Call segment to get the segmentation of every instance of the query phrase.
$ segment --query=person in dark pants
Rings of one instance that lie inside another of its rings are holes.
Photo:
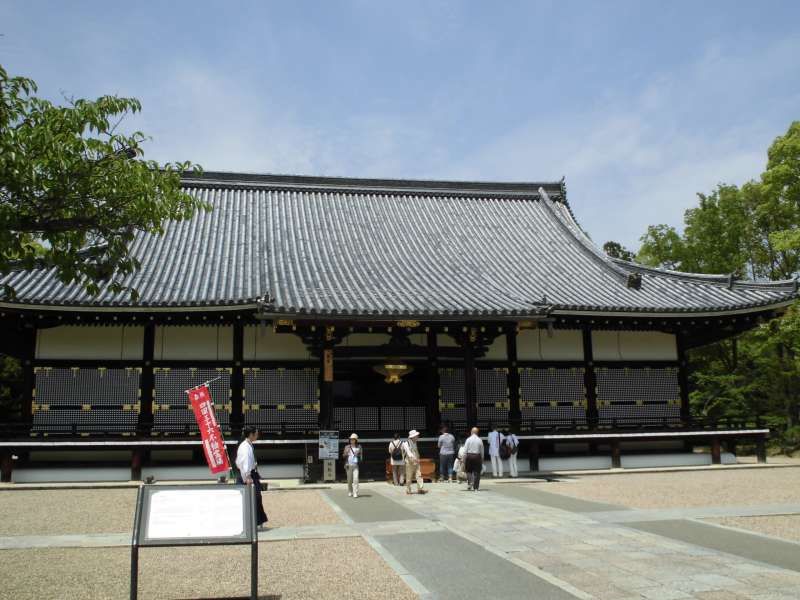
[[[263,506],[261,480],[260,475],[257,470],[257,465],[254,454],[253,443],[258,437],[258,430],[253,427],[245,427],[243,431],[243,439],[238,448],[235,462],[239,472],[236,482],[242,485],[253,484],[255,489],[257,509],[257,521],[258,527],[261,527],[269,520]]]
[[[479,491],[481,472],[483,467],[484,453],[484,447],[483,442],[479,436],[479,429],[473,426],[470,437],[466,441],[464,445],[465,461],[465,468],[468,478],[468,490]]]

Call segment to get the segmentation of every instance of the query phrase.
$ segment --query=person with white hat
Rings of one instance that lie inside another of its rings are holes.
[[[348,497],[358,498],[359,478],[359,466],[363,458],[362,448],[358,442],[358,434],[352,433],[349,439],[349,444],[343,449],[343,458],[345,461],[345,467],[347,475],[348,491]]]
[[[405,464],[406,474],[405,472],[406,494],[412,494],[411,487],[413,481],[416,480],[419,494],[426,493],[420,467],[420,455],[417,443],[420,434],[417,430],[413,429],[409,432],[408,439],[402,445],[402,451]]]

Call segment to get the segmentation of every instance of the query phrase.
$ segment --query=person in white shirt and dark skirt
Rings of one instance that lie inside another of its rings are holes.
[[[243,432],[244,438],[238,447],[235,461],[238,471],[236,483],[242,485],[253,484],[256,496],[257,510],[257,521],[258,527],[262,527],[268,520],[267,515],[263,507],[261,478],[257,470],[257,465],[254,454],[253,443],[258,437],[258,430],[253,427],[244,427]]]
[[[348,497],[358,498],[359,480],[359,466],[363,458],[363,453],[362,448],[358,443],[358,435],[354,433],[349,437],[349,444],[343,450],[343,458],[347,475],[348,489]]]
[[[470,435],[465,442],[463,448],[464,453],[465,469],[467,474],[468,488],[469,491],[479,491],[481,472],[483,467],[484,451],[483,441],[479,438],[479,428],[473,427]]]

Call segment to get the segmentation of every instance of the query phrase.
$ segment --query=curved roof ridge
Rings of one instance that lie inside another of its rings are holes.
[[[554,203],[549,197],[547,191],[540,187],[539,192],[542,197],[552,201],[544,203],[550,210],[558,224],[574,239],[579,243],[581,247],[588,255],[602,266],[608,269],[616,276],[621,279],[623,284],[627,285],[629,273],[623,269],[614,264],[608,255],[599,248],[593,242],[578,224],[570,208],[566,202],[561,203],[567,209],[560,214]]]
[[[718,284],[728,286],[732,283],[738,287],[761,289],[772,289],[787,288],[796,290],[798,286],[798,279],[793,279],[770,281],[759,281],[733,278],[731,282],[732,274],[714,274],[687,272],[648,266],[618,258],[610,257],[612,261],[624,268],[633,271],[657,276],[668,277],[675,279],[692,281],[709,284]]]
[[[187,173],[181,177],[184,184],[198,186],[248,186],[256,188],[289,188],[312,189],[318,188],[333,189],[352,189],[362,192],[366,190],[380,191],[378,190],[410,192],[444,192],[452,194],[496,194],[530,196],[538,196],[538,189],[547,189],[549,196],[562,200],[562,183],[558,181],[548,182],[527,182],[517,181],[509,182],[403,179],[381,178],[363,178],[282,174],[245,173],[218,171],[205,171],[199,174]]]

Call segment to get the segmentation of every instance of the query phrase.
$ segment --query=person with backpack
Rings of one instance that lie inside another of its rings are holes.
[[[358,434],[352,433],[349,439],[349,444],[343,449],[343,460],[345,460],[345,467],[347,475],[348,491],[348,496],[358,499],[359,479],[359,466],[363,459],[363,453],[362,448],[358,442]]]
[[[501,448],[504,437],[497,428],[496,426],[490,424],[491,431],[488,435],[489,449],[489,455],[491,460],[493,476],[495,478],[503,476],[503,465],[501,455]]]
[[[453,467],[455,458],[455,437],[448,432],[448,427],[444,424],[441,428],[441,435],[439,436],[437,444],[439,449],[439,482],[454,481],[454,471]]]
[[[420,453],[417,445],[417,441],[421,434],[415,429],[409,432],[407,440],[403,442],[401,446],[405,465],[405,482],[407,494],[412,494],[411,487],[413,481],[416,480],[418,488],[417,494],[424,494],[428,492],[425,490],[420,464]]]
[[[510,476],[514,478],[518,477],[518,472],[517,457],[519,446],[519,440],[515,434],[510,432],[507,427],[504,432],[504,438],[503,445],[507,448],[508,454],[507,462],[508,461]]]
[[[403,472],[405,464],[403,457],[402,444],[399,433],[394,433],[393,439],[389,444],[388,450],[392,475],[393,485],[398,486],[403,485],[405,480]]]

